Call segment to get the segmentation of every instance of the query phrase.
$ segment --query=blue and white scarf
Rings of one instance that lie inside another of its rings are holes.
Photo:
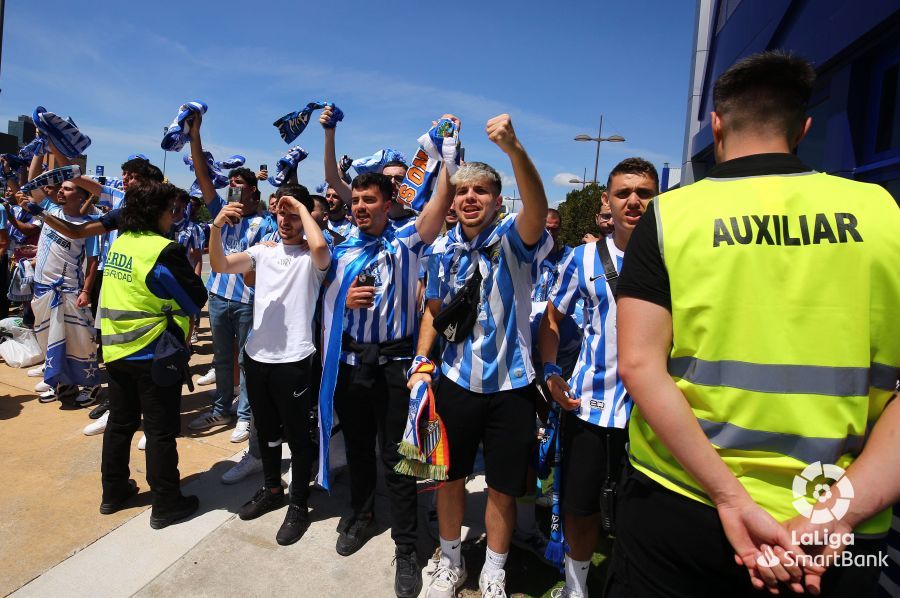
[[[333,401],[342,347],[346,299],[349,288],[360,272],[377,258],[379,252],[383,250],[389,253],[396,253],[396,249],[392,244],[395,231],[388,226],[380,237],[373,237],[362,233],[357,237],[350,237],[334,248],[331,269],[327,278],[334,280],[324,291],[322,303],[323,307],[323,369],[319,397],[319,411],[320,429],[319,454],[320,464],[316,482],[325,489],[330,491],[329,468],[329,450],[330,438],[333,421]]]
[[[210,152],[204,150],[207,166],[207,171],[215,189],[226,188],[229,184],[229,180],[227,174],[223,170],[228,170],[242,166],[246,161],[245,157],[239,155],[235,155],[223,161],[216,161]],[[196,179],[195,179],[188,193],[192,196],[202,196],[202,192]],[[191,172],[195,172],[195,167],[191,156],[185,154],[182,161],[190,168]]]
[[[41,137],[37,137],[26,145],[21,148],[17,153],[5,153],[3,156],[12,170],[17,171],[23,168],[27,168],[30,164],[30,162],[35,155],[42,156],[46,153],[47,149],[45,139]]]
[[[193,114],[197,113],[204,114],[207,110],[207,104],[201,101],[190,101],[180,106],[179,111],[172,123],[167,129],[161,142],[161,148],[167,151],[180,152],[190,139],[189,135],[185,133],[185,121]]]
[[[33,122],[42,135],[51,141],[62,154],[71,159],[77,158],[91,145],[91,139],[80,131],[77,126],[71,118],[64,119],[56,114],[49,112],[42,106],[36,106],[33,115]]]
[[[269,177],[268,182],[275,187],[281,187],[291,176],[296,171],[299,164],[302,161],[308,156],[308,152],[298,145],[292,148],[282,157],[276,162],[277,174],[273,177]]]
[[[95,322],[88,307],[76,307],[77,289],[63,288],[63,278],[53,285],[35,284],[32,306],[35,317],[35,333],[39,344],[46,354],[44,380],[48,385],[69,384],[92,387],[100,383],[99,370],[97,366]]]
[[[419,147],[400,187],[397,194],[398,199],[414,210],[421,211],[432,195],[437,182],[441,164],[444,163],[451,177],[460,165],[460,154],[459,133],[457,125],[451,120],[443,118],[418,139]]]
[[[304,131],[308,124],[313,111],[329,107],[333,108],[333,114],[325,128],[334,128],[338,122],[343,120],[344,114],[334,103],[326,101],[309,102],[306,107],[299,111],[288,113],[277,120],[272,124],[277,127],[282,138],[287,144],[291,143]]]
[[[33,190],[46,185],[58,185],[64,182],[81,176],[81,171],[79,166],[73,164],[47,171],[21,186],[21,190],[24,194]]]
[[[351,165],[357,173],[359,175],[372,172],[381,172],[386,164],[393,161],[399,161],[408,164],[404,155],[400,152],[391,148],[385,148],[370,156],[356,159],[352,161]]]

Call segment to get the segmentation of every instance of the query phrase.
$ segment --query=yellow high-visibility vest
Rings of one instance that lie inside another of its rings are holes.
[[[174,320],[186,335],[189,329],[189,319],[174,300],[165,300],[154,295],[146,285],[146,277],[152,270],[160,254],[171,242],[159,234],[126,232],[118,236],[108,251],[101,288],[100,317],[104,361],[109,362],[124,358],[146,347],[161,335],[167,326],[166,310],[170,310]]]
[[[659,246],[671,283],[673,340],[668,369],[718,454],[756,502],[780,522],[798,516],[793,487],[795,477],[814,462],[847,468],[862,449],[866,435],[890,400],[900,369],[900,209],[883,188],[818,173],[725,179],[706,179],[654,199]],[[670,490],[711,505],[698,483],[684,470],[651,429],[637,405],[630,420],[630,460],[637,469]],[[857,533],[883,533],[889,528],[890,514],[886,511],[863,524]]]

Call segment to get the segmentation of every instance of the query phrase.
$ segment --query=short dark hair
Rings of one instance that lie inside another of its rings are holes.
[[[398,166],[404,168],[405,170],[410,167],[404,162],[400,160],[391,160],[382,167],[382,172],[386,167]]]
[[[817,76],[810,63],[804,59],[783,51],[775,50],[754,54],[740,60],[719,77],[714,86],[713,95],[714,109],[733,131],[749,128],[769,127],[793,140],[800,132],[804,124],[807,108]]]
[[[548,216],[552,215],[555,216],[559,221],[561,225],[562,222],[562,218],[560,213],[557,209],[553,208],[548,208],[547,213]]]
[[[310,196],[314,204],[318,204],[323,211],[327,213],[329,210],[329,205],[327,199],[321,195],[315,194]]]
[[[258,180],[255,173],[252,172],[249,168],[243,167],[239,167],[229,171],[228,178],[229,180],[234,177],[240,178],[244,183],[246,185],[250,187],[254,187],[253,198],[256,201],[260,201],[261,195],[258,185]]]
[[[128,231],[139,232],[149,231],[158,233],[158,224],[160,216],[170,208],[180,190],[172,185],[153,181],[143,185],[131,187],[127,190],[125,205],[122,209],[120,230],[124,232]]]
[[[278,199],[284,196],[291,196],[302,204],[311,212],[313,209],[313,203],[307,188],[302,185],[284,185],[286,186],[279,187],[275,194]]]
[[[355,190],[366,189],[372,187],[377,187],[381,193],[384,201],[391,201],[393,196],[393,185],[391,179],[384,174],[371,172],[362,174],[354,178],[351,184],[351,189]]]
[[[160,183],[164,181],[164,176],[159,168],[151,164],[149,161],[142,158],[132,158],[121,165],[121,171],[146,179],[148,181],[152,181]]]
[[[631,157],[625,159],[620,162],[613,168],[608,177],[606,186],[608,191],[609,190],[613,176],[621,174],[639,174],[648,176],[653,180],[658,192],[659,186],[659,177],[656,169],[652,163],[640,157]]]

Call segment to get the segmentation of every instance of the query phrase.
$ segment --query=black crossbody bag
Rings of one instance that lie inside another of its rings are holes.
[[[448,342],[455,343],[461,342],[470,335],[474,327],[480,309],[482,276],[480,270],[480,258],[476,257],[476,265],[475,270],[466,283],[446,306],[434,317],[433,326],[437,332],[443,336]]]
[[[618,480],[612,478],[610,437],[608,432],[605,437],[606,447],[606,476],[600,491],[600,503],[601,525],[604,532],[610,535],[615,535],[616,496]],[[612,292],[614,302],[618,275],[605,239],[600,239],[596,243],[604,270],[604,277]]]

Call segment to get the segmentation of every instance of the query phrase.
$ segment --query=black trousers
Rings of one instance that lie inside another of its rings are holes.
[[[668,490],[627,465],[617,499],[616,537],[605,596],[612,598],[672,597],[697,598],[736,597],[757,598],[770,595],[764,590],[755,590],[745,569],[734,562],[734,551],[726,537],[716,509]],[[830,566],[822,578],[822,596],[835,597],[857,596],[861,598],[874,596],[879,573],[878,567],[854,566]],[[856,539],[848,551],[857,555],[874,555],[885,547],[884,540]],[[781,589],[781,595],[794,595],[787,587]]]
[[[163,387],[155,385],[150,376],[151,360],[122,360],[105,363],[109,380],[108,397],[110,402],[109,417],[103,440],[102,467],[103,502],[113,502],[126,493],[128,488],[130,447],[134,434],[140,426],[143,415],[144,431],[147,439],[145,452],[147,477],[153,496],[153,509],[166,512],[181,498],[176,439],[180,431],[180,405],[182,384]]]
[[[264,363],[253,360],[244,352],[243,363],[249,401],[259,441],[265,485],[268,489],[281,487],[281,444],[286,441],[290,448],[292,468],[291,503],[307,506],[312,468],[317,455],[317,449],[312,439],[311,412],[317,397],[310,388],[312,356],[297,362],[274,364]]]
[[[372,389],[348,383],[353,366],[341,363],[337,380],[334,403],[344,434],[350,475],[352,508],[356,514],[373,513],[377,474],[376,440],[380,448],[390,502],[392,524],[391,531],[392,538],[397,546],[412,546],[416,543],[417,509],[416,478],[396,473],[394,468],[401,458],[397,450],[398,445],[402,438],[409,411],[409,391],[406,386],[406,371],[411,365],[411,359],[391,361],[378,369]]]

